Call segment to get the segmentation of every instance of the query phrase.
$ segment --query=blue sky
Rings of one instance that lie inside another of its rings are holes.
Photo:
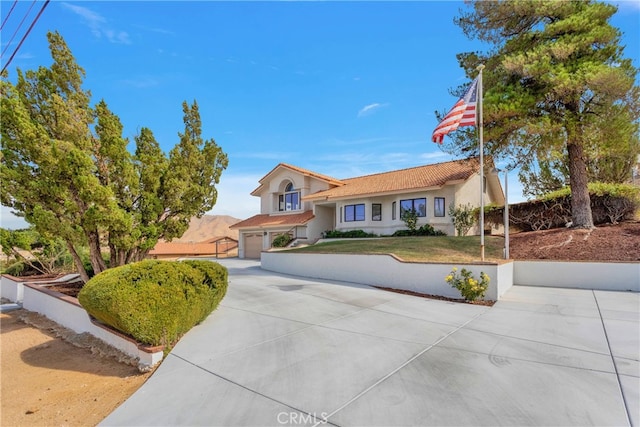
[[[434,111],[448,110],[457,101],[448,91],[467,80],[456,62],[456,53],[486,48],[477,42],[467,39],[452,21],[465,6],[461,1],[383,2],[279,2],[51,1],[9,66],[11,80],[17,67],[25,70],[51,64],[46,37],[47,31],[56,30],[62,34],[79,64],[86,70],[85,90],[90,88],[94,105],[103,98],[125,126],[124,135],[132,141],[140,127],[149,127],[166,152],[175,145],[183,128],[181,103],[198,100],[203,126],[203,138],[214,138],[229,156],[229,168],[222,174],[218,202],[210,214],[224,214],[243,219],[259,212],[259,199],[249,195],[260,179],[279,162],[286,162],[340,179],[449,160],[453,159],[429,139],[437,123]],[[640,1],[615,1],[619,8],[611,23],[624,32],[625,55],[640,67]],[[2,64],[6,62],[43,3],[38,1],[27,16],[31,1],[20,0],[2,28]],[[509,202],[524,201],[515,173],[509,176]],[[24,225],[2,207],[1,227],[12,228]],[[1,17],[4,22],[12,5],[14,0],[0,2]],[[10,45],[10,39],[24,15],[28,17]]]

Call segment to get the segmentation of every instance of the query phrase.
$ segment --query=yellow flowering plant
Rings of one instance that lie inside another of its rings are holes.
[[[480,273],[480,280],[475,279],[470,271],[462,268],[459,274],[458,269],[454,267],[449,275],[445,276],[445,281],[453,287],[459,290],[463,298],[468,301],[474,301],[483,298],[489,285],[490,279],[488,275],[483,272]]]

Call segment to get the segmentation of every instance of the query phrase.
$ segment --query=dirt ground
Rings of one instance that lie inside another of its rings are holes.
[[[111,357],[102,357],[93,353],[90,349],[77,347],[58,337],[61,333],[56,325],[39,315],[22,310],[0,314],[1,415],[0,426],[95,426],[141,386],[151,373],[141,374],[135,367],[122,363]],[[558,229],[534,232],[512,234],[510,240],[510,251],[512,259],[540,259],[606,261],[640,261],[640,220],[612,226],[601,226],[592,231],[568,229]]]
[[[524,233],[510,234],[510,258],[518,260],[533,260],[538,259],[576,261],[640,261],[640,221],[629,221],[614,225],[605,225],[599,226],[592,230],[578,229],[555,229]]]
[[[137,368],[118,361],[112,357],[103,357],[93,353],[91,349],[78,347],[59,337],[60,332],[58,325],[39,315],[25,310],[18,310],[0,314],[0,426],[95,426],[138,389],[151,374],[141,374]]]

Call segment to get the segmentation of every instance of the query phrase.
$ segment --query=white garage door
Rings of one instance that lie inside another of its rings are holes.
[[[262,248],[262,234],[244,234],[244,257],[250,259],[260,259]]]

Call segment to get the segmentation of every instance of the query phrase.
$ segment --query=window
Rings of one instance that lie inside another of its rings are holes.
[[[437,217],[444,217],[445,215],[445,198],[443,197],[435,197],[434,200],[434,216]]]
[[[382,205],[380,204],[372,204],[372,221],[381,221],[382,219]]]
[[[426,217],[426,198],[419,198],[417,199],[409,199],[400,201],[400,206],[401,218],[403,218],[405,212],[410,212],[415,210],[417,217]]]
[[[286,185],[284,194],[279,194],[279,211],[288,211],[299,210],[301,209],[300,202],[300,192],[294,190],[293,184],[291,182]]]
[[[392,202],[392,220],[396,220],[396,208],[397,204],[394,200],[394,202]]]
[[[361,221],[365,221],[365,204],[357,204],[355,205],[346,205],[344,208],[345,222]]]

